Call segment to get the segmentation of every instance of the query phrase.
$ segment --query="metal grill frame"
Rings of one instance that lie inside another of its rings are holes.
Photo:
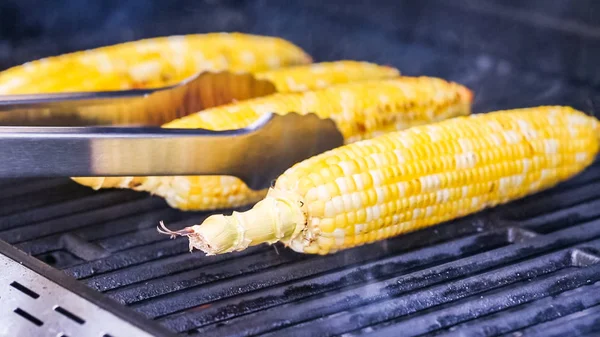
[[[3,272],[0,276],[0,297],[2,301],[0,320],[0,333],[4,336],[18,335],[37,336],[104,336],[117,337],[121,336],[160,337],[169,337],[174,335],[159,325],[147,320],[142,316],[120,305],[114,301],[82,284],[75,279],[0,240],[0,262]],[[33,320],[38,322],[39,326],[34,326]],[[62,307],[73,308],[68,310]]]

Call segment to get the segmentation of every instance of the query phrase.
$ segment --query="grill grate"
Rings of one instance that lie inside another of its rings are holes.
[[[499,335],[521,330],[530,334],[578,330],[589,334],[598,328],[597,314],[600,307],[600,208],[596,207],[600,200],[600,162],[571,181],[552,190],[494,209],[447,224],[324,257],[297,254],[287,250],[260,246],[238,253],[207,258],[198,253],[188,253],[185,239],[170,240],[156,233],[154,227],[158,219],[169,219],[181,227],[201,220],[205,214],[177,212],[166,207],[163,201],[128,192],[108,191],[86,194],[87,205],[71,213],[64,209],[65,205],[77,205],[78,195],[42,207],[34,223],[23,220],[21,227],[7,226],[0,234],[19,248],[34,252],[41,260],[54,255],[54,264],[85,284],[173,331],[193,335],[246,336],[260,334],[310,335],[315,332],[325,335],[394,335],[399,331],[410,331],[410,335]],[[0,223],[7,219],[31,218],[31,210],[0,216]],[[14,281],[12,287],[33,298],[40,295]],[[45,196],[33,190],[35,206]],[[9,235],[20,229],[24,229],[20,236]],[[62,315],[78,317],[74,312],[67,312]],[[65,256],[75,257],[63,262]]]
[[[549,191],[457,221],[328,256],[300,255],[279,246],[260,246],[229,255],[206,257],[197,252],[189,253],[185,238],[171,239],[156,232],[155,225],[163,219],[174,229],[201,221],[207,214],[170,210],[163,200],[128,191],[92,191],[64,179],[0,181],[0,239],[38,258],[107,298],[175,333],[194,336],[249,336],[253,335],[322,336],[397,335],[446,336],[535,336],[592,335],[600,331],[600,164],[599,162],[576,178]],[[338,42],[327,56],[331,59],[346,57],[393,64],[408,75],[423,74],[440,76],[466,84],[476,91],[475,111],[549,104],[564,104],[588,111],[600,95],[593,89],[540,74],[514,68],[510,63],[481,54],[439,52],[426,46],[401,43],[392,36],[364,27],[344,26],[334,18],[306,20],[306,16],[288,15],[284,34],[310,27]],[[87,323],[90,318],[64,305],[67,310]],[[267,10],[262,15],[277,18],[283,9]],[[31,297],[16,284],[10,288]],[[53,309],[52,313],[79,323]],[[362,51],[348,46],[364,46]]]
[[[311,335],[316,332],[323,335],[394,335],[399,331],[410,331],[410,335],[454,335],[493,336],[521,331],[535,335],[577,330],[584,334],[598,328],[597,314],[600,307],[600,208],[596,207],[600,199],[600,161],[575,179],[552,190],[494,209],[447,224],[324,257],[297,254],[287,250],[260,246],[238,253],[207,258],[198,253],[188,253],[185,239],[170,240],[155,233],[154,226],[158,218],[169,218],[180,227],[199,221],[205,214],[176,212],[167,208],[162,201],[127,192],[105,191],[84,196],[91,208],[74,213],[53,211],[40,213],[38,222],[7,229],[0,233],[21,248],[35,252],[39,258],[55,256],[55,265],[61,266],[64,254],[76,257],[59,268],[84,283],[173,331],[191,335],[246,336],[260,334]],[[71,199],[44,207],[52,211],[74,203]],[[5,233],[32,228],[21,236],[11,237]],[[4,216],[14,219],[28,215],[28,211]],[[114,197],[115,204],[98,204],[97,200],[109,200]],[[34,198],[43,198],[43,193],[33,193]]]

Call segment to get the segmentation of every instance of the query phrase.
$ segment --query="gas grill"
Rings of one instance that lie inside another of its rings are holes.
[[[66,179],[13,179],[0,181],[0,335],[7,336],[370,336],[600,336],[600,161],[596,163],[576,178],[537,195],[435,227],[326,256],[300,255],[279,245],[254,247],[239,253],[207,257],[199,252],[189,253],[186,238],[171,239],[156,232],[156,224],[163,219],[174,229],[202,221],[208,213],[171,210],[162,199],[126,190],[93,191]],[[567,105],[600,115],[600,36],[599,5],[592,1],[437,1],[304,1],[296,3],[277,1],[210,1],[130,2],[65,0],[49,3],[10,0],[0,5],[0,68],[49,55],[150,36],[209,31],[240,31],[284,37],[305,48],[319,61],[349,58],[394,65],[407,75],[432,75],[463,83],[475,91],[474,112],[549,104]]]

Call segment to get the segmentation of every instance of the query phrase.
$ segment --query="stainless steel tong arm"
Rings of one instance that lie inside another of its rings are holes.
[[[276,92],[275,86],[269,81],[256,79],[251,73],[232,73],[224,71],[222,72],[205,72],[195,75],[176,85],[154,89],[143,89],[103,92],[88,92],[18,95],[0,96],[0,125],[11,126],[132,126],[157,126],[192,113],[212,107],[230,103],[236,100],[243,100],[267,95]]]
[[[285,115],[267,114],[248,128],[226,131],[214,131],[195,129],[170,129],[154,127],[131,128],[109,127],[50,127],[0,126],[0,177],[149,176],[178,175],[227,175],[239,177],[252,189],[267,188],[281,173],[294,164],[322,152],[343,145],[343,137],[332,120],[320,118],[313,114],[301,115],[294,112]]]

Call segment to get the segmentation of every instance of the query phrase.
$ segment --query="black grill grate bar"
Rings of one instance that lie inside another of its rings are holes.
[[[535,218],[518,222],[521,227],[542,233],[550,233],[557,229],[561,229],[570,226],[586,221],[592,221],[595,219],[600,218],[600,199],[588,203],[574,206],[566,209],[557,210]]]
[[[134,248],[139,247],[147,246],[157,242],[167,241],[170,238],[160,233],[153,227],[139,230],[137,233],[127,234],[122,236],[97,240],[98,244],[112,251],[117,252]],[[156,222],[152,224],[156,226],[160,223]],[[147,223],[145,227],[149,227]],[[129,237],[132,239],[128,241]]]
[[[227,326],[231,326],[232,331],[219,331],[226,333],[235,333],[236,327],[277,325],[284,321],[291,325],[291,317],[298,317],[295,323],[301,321],[303,316],[305,320],[346,310],[374,301],[409,292],[423,293],[423,298],[429,301],[444,298],[451,298],[455,295],[448,290],[449,283],[436,286],[436,284],[453,281],[450,285],[455,285],[455,292],[466,291],[475,291],[477,286],[482,287],[486,290],[500,285],[503,277],[507,283],[515,282],[521,279],[552,272],[571,265],[571,248],[567,248],[551,253],[534,257],[524,249],[520,249],[514,246],[501,248],[419,271],[381,282],[369,284],[362,289],[357,289],[338,293],[328,294],[326,304],[321,306],[313,301],[295,302],[290,304],[286,304],[265,312],[243,316],[229,320]],[[433,291],[422,289],[433,286],[442,289],[432,298]],[[201,332],[209,334],[218,325],[211,325]],[[529,259],[510,266],[517,260],[522,259],[524,255],[530,255]],[[248,324],[255,319],[264,319],[264,322]],[[600,239],[592,242],[600,246]]]
[[[224,293],[232,292],[249,291],[249,288],[262,288],[270,281],[259,283],[267,275],[272,275],[273,271],[292,266],[296,266],[303,261],[309,260],[311,256],[297,256],[291,252],[280,255],[272,248],[267,250],[228,261],[228,269],[224,271],[221,265],[211,265],[197,270],[193,270],[176,275],[172,278],[167,276],[155,282],[149,282],[145,285],[139,284],[107,293],[111,298],[123,301],[127,304],[133,304],[138,309],[150,306],[153,311],[151,315],[170,313],[170,310],[176,310],[182,306],[189,305],[189,301],[184,301],[179,290],[202,289],[204,294],[196,298],[192,299],[192,303],[211,301],[219,297]],[[166,307],[167,312],[157,310],[156,305],[164,305],[174,301],[179,303],[173,306]],[[278,282],[274,280],[270,282]]]
[[[70,267],[64,270],[66,272],[76,278],[81,279],[117,270],[123,268],[135,266],[149,261],[158,260],[189,251],[188,245],[184,243],[186,239],[182,237],[178,237],[173,240],[166,236],[162,235],[159,240],[153,241],[151,245],[147,244],[143,244],[125,249],[119,249],[110,253],[112,254],[102,260],[92,261],[86,264]],[[177,223],[184,224],[188,222],[194,223],[195,219],[188,219]]]
[[[578,246],[579,248],[573,251],[571,256],[572,260],[572,265],[574,266],[583,267],[595,264],[600,263],[600,255],[598,255],[598,247],[589,246],[586,244],[582,244]],[[594,241],[590,242],[593,246]]]
[[[375,285],[372,289],[367,288],[361,293],[348,294],[332,303],[328,300],[327,305],[318,304],[319,300],[295,304],[294,308],[276,308],[278,312],[263,312],[260,318],[254,317],[252,323],[243,326],[233,320],[229,321],[230,324],[217,328],[220,334],[236,336],[247,334],[242,329],[261,334],[267,330],[276,330],[276,335],[302,336],[311,331],[318,331],[325,335],[336,335],[359,329],[472,296],[479,295],[492,289],[503,288],[504,297],[513,299],[513,305],[518,305],[522,303],[519,298],[520,282],[536,277],[536,281],[526,282],[539,295],[549,296],[577,287],[600,280],[600,264],[586,268],[570,268],[564,263],[565,257],[555,253],[549,255],[452,282],[407,293],[401,289],[405,283],[402,277],[380,287]],[[199,329],[200,334],[211,335],[211,329]],[[293,317],[298,324],[292,323],[288,317]],[[366,306],[365,299],[371,299]],[[340,310],[343,305],[346,311]],[[281,314],[286,314],[286,319]],[[263,336],[273,335],[270,333]]]
[[[138,215],[133,215],[114,221],[109,221],[100,226],[93,224],[83,227],[66,235],[75,235],[79,237],[83,240],[99,242],[101,243],[105,240],[115,237],[127,235],[148,227],[154,227],[158,224],[160,220],[173,221],[181,220],[181,213],[170,208],[160,208],[146,213],[142,216]],[[16,247],[34,255],[42,254],[64,248],[63,239],[66,234],[56,234],[24,242],[16,245]],[[111,251],[115,251],[117,247],[109,246]]]
[[[1,206],[0,211],[0,217],[4,217],[21,213],[31,210],[32,211],[36,211],[41,208],[64,203],[86,197],[90,195],[90,192],[83,187],[70,184],[68,184],[59,188],[53,188],[36,192],[43,196],[43,198],[34,198],[30,195],[15,196],[9,200],[0,201]]]
[[[0,187],[3,188],[19,186],[29,183],[29,184],[33,184],[48,180],[48,178],[1,178],[0,181]],[[52,180],[56,180],[58,179],[54,179]]]
[[[536,325],[513,334],[513,336],[550,337],[575,336],[582,336],[586,335],[597,336],[600,334],[600,304],[593,307],[562,317],[552,321]]]
[[[170,239],[170,237],[158,232],[156,228],[159,224],[160,220],[154,221],[146,216],[138,216],[136,220],[142,224],[139,230],[108,238],[97,240],[97,243],[110,250],[116,252],[142,246],[146,246],[156,242],[164,241]],[[191,226],[200,223],[206,218],[206,214],[204,215],[192,216],[176,223],[185,223],[186,226]],[[162,220],[168,221],[163,218]]]
[[[121,218],[133,214],[146,212],[164,205],[163,200],[152,198],[144,198],[86,212],[79,213],[69,216],[51,220],[35,224],[23,226],[9,230],[0,233],[0,239],[4,240],[12,244],[15,244],[56,234],[64,233],[87,226]]]
[[[24,181],[20,184],[13,184],[3,187],[0,191],[0,201],[2,204],[6,202],[10,203],[11,200],[15,197],[23,195],[39,195],[39,192],[46,189],[58,189],[73,183],[68,180],[61,178],[55,179],[47,179],[31,181]]]
[[[226,272],[210,274],[209,270],[223,270],[222,264],[242,259],[248,256],[254,256],[264,254],[265,251],[274,251],[269,247],[260,246],[250,248],[241,252],[237,252],[230,254],[219,255],[211,259],[206,259],[198,252],[192,254],[188,252],[163,259],[152,261],[114,272],[94,276],[84,280],[85,283],[100,291],[105,292],[110,296],[124,303],[145,300],[150,292],[154,297],[165,293],[175,291],[185,286],[192,286],[194,282],[203,283],[210,282],[227,276]],[[185,273],[195,271],[198,278],[186,280],[190,282],[179,282],[171,280]],[[159,277],[161,282],[169,286],[168,290],[153,286],[150,281]],[[103,285],[100,289],[95,284]],[[130,297],[126,296],[130,293],[134,294]],[[184,267],[182,271],[177,270]]]
[[[42,207],[35,210],[35,212],[22,212],[8,216],[0,217],[0,230],[3,231],[21,226],[34,225],[39,222],[46,221],[87,211],[95,210],[121,204],[128,201],[141,199],[141,195],[134,193],[123,193],[123,191],[108,193],[101,193],[87,197],[72,200],[53,205]]]
[[[537,311],[538,315],[544,307],[540,306],[545,302],[556,303],[554,290],[555,284],[555,274],[540,276],[534,282],[522,281],[512,284],[509,290],[505,287],[484,292],[426,310],[420,311],[414,314],[384,322],[378,325],[371,325],[366,329],[359,330],[355,333],[349,333],[346,337],[362,335],[394,336],[394,331],[410,331],[410,336],[415,336],[432,333],[453,327],[460,323],[475,321],[495,313],[502,312],[504,318],[509,319],[511,312],[504,312],[512,308],[512,316],[523,307],[536,301],[539,306]],[[585,299],[590,303],[587,307],[596,305],[600,303],[600,293],[590,298]],[[575,283],[561,288],[569,290],[583,284]],[[583,310],[581,303],[570,310]],[[594,288],[582,292],[589,297]],[[520,317],[519,322],[526,323],[525,317]],[[592,282],[591,279],[584,282],[584,287]],[[535,321],[539,321],[541,317],[537,317]]]
[[[192,309],[168,316],[160,319],[161,323],[174,330],[182,331],[191,329],[218,321],[249,313],[331,291],[351,287],[369,281],[388,278],[392,275],[438,265],[451,260],[476,254],[482,251],[490,250],[507,244],[507,236],[506,232],[497,234],[487,233],[468,237],[451,242],[429,247],[416,251],[384,258],[375,258],[372,262],[349,261],[345,264],[340,265],[332,258],[324,264],[336,269],[325,272],[295,279],[290,283],[284,283],[277,286],[250,292],[212,302],[200,311]],[[363,254],[352,254],[358,259],[371,259],[369,250],[365,250]],[[296,265],[294,270],[300,270],[304,265]],[[357,267],[348,263],[364,263]]]
[[[92,261],[83,265],[79,265],[62,270],[77,279],[82,279],[128,267],[132,267],[155,260],[167,259],[172,256],[184,254],[189,254],[189,249],[184,238],[179,238],[172,240],[167,240],[155,243],[150,246],[137,247],[112,254],[108,257],[97,261]]]
[[[151,211],[133,215],[121,220],[108,222],[100,226],[92,226],[83,228],[77,232],[83,235],[86,239],[95,241],[106,240],[123,236],[129,236],[137,231],[151,227],[155,228],[160,221],[158,218],[167,222],[187,223],[186,218],[190,214],[183,214],[178,210],[168,207],[164,208],[158,208]],[[189,221],[195,221],[195,218],[189,217]]]
[[[515,330],[525,328],[536,323],[551,321],[563,316],[578,312],[600,304],[600,283],[595,283],[564,292],[557,296],[548,297],[528,303],[517,306],[513,310],[508,310],[482,317],[478,319],[450,327],[448,330],[435,334],[447,337],[474,336],[487,336],[505,334]],[[349,334],[344,337],[350,337],[361,333]],[[379,331],[384,335],[385,331]]]

